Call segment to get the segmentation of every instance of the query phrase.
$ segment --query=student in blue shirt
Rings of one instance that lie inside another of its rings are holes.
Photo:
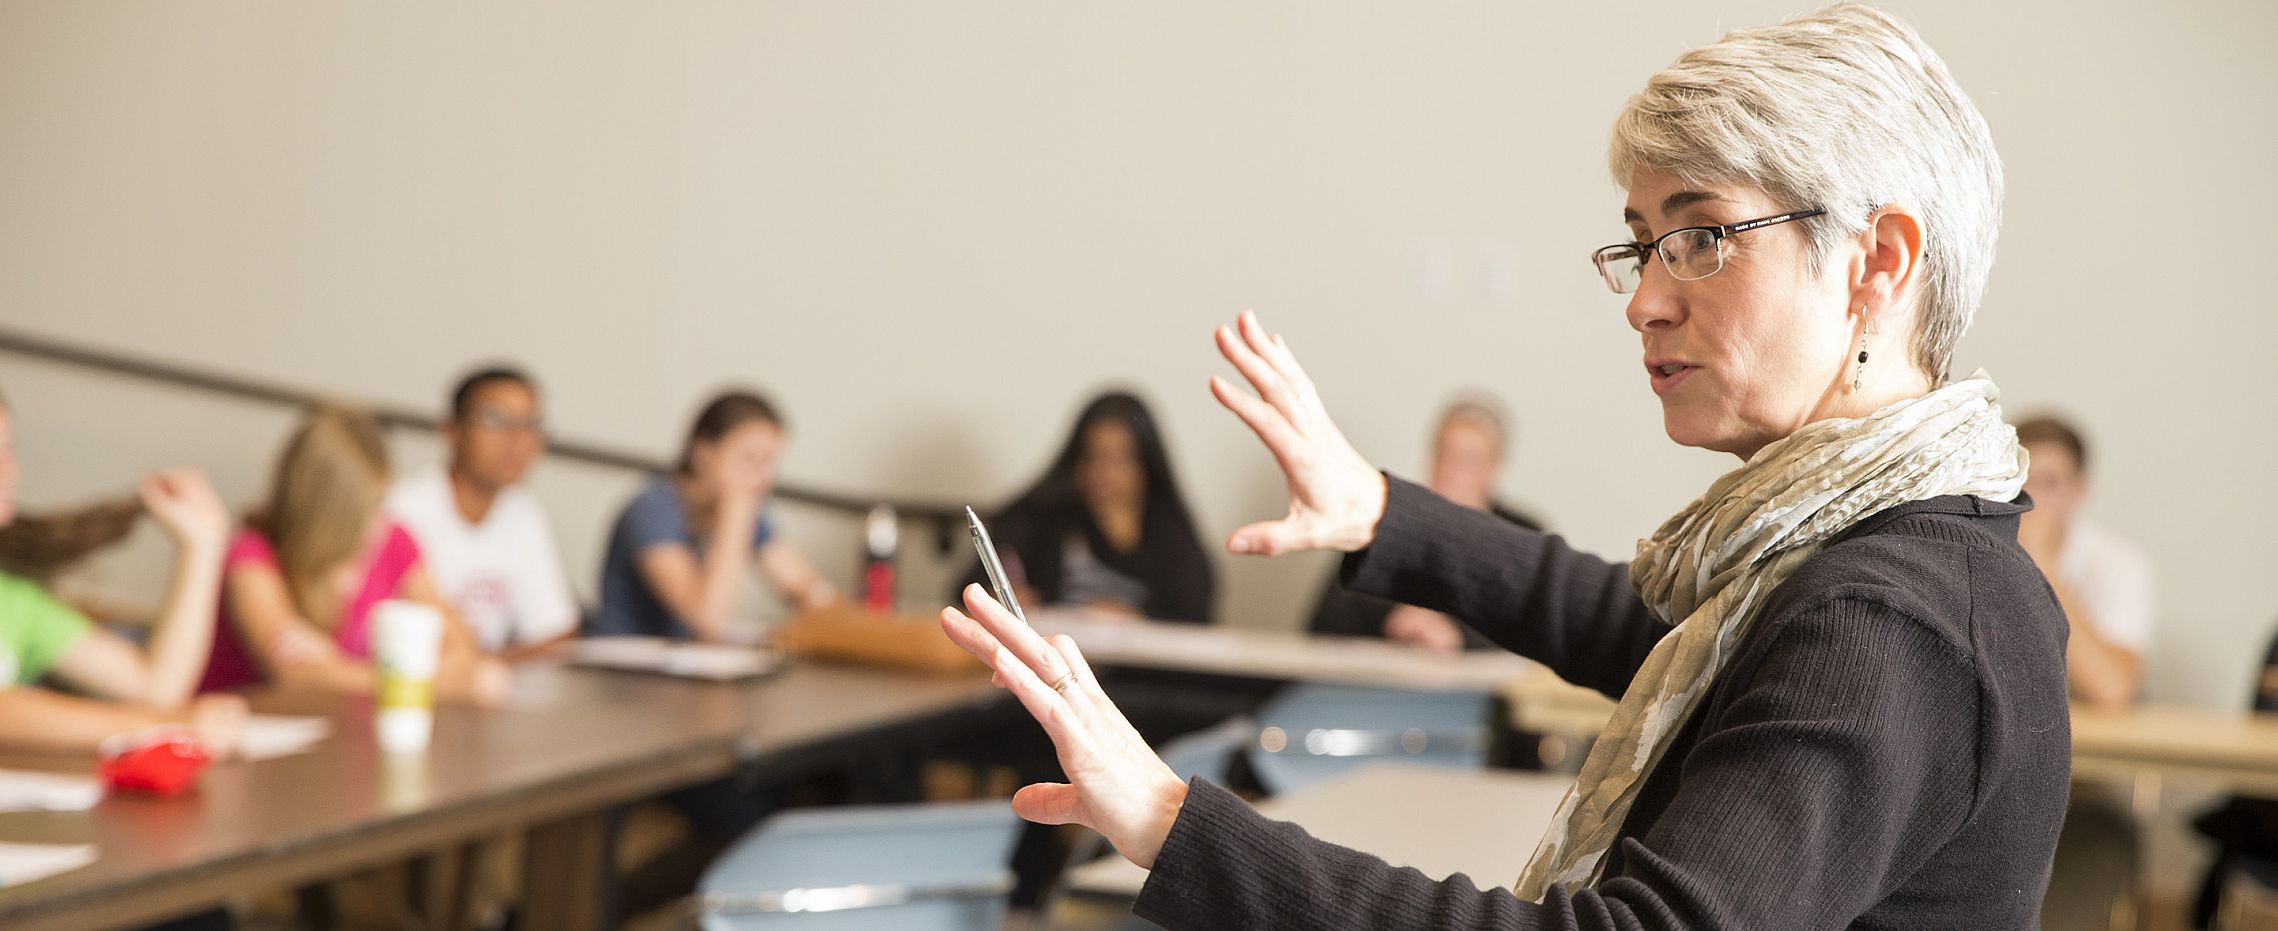
[[[754,565],[797,609],[808,610],[836,599],[836,592],[801,554],[774,535],[767,509],[783,438],[783,420],[769,401],[750,392],[732,391],[717,396],[704,407],[691,428],[675,472],[655,477],[623,510],[611,533],[601,577],[599,605],[586,630],[596,636],[642,635],[713,641],[730,639],[730,619],[739,602],[745,572]]]

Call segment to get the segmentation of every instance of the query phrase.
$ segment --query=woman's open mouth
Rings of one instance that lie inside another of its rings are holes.
[[[1657,396],[1665,396],[1678,385],[1687,380],[1700,367],[1681,362],[1649,362],[1647,366],[1652,387]]]

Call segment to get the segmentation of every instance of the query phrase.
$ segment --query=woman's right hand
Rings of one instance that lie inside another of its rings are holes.
[[[1221,351],[1258,393],[1255,397],[1214,376],[1210,381],[1214,396],[1258,434],[1284,472],[1290,495],[1289,513],[1281,519],[1250,524],[1236,531],[1227,541],[1230,552],[1271,556],[1310,548],[1352,552],[1370,545],[1386,506],[1386,479],[1356,451],[1328,415],[1313,384],[1279,336],[1267,334],[1252,312],[1243,312],[1235,328],[1219,327],[1215,335]]]

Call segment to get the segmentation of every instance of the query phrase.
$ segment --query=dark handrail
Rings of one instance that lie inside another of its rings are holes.
[[[82,346],[0,327],[0,350],[60,363],[184,387],[240,399],[296,408],[342,399],[292,387]],[[939,503],[869,498],[779,484],[773,494],[785,500],[860,516],[879,503],[892,507],[900,517],[933,524],[937,547],[946,552],[963,526],[963,508]],[[646,472],[667,472],[672,466],[664,460],[594,443],[548,437],[547,454],[585,463]],[[391,406],[357,402],[358,407],[368,412],[384,427],[438,432],[443,421],[431,415]]]

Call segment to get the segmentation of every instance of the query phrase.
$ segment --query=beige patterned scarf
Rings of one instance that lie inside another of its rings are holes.
[[[1982,372],[1926,395],[1886,407],[1864,418],[1817,421],[1764,448],[1641,542],[1630,572],[1633,588],[1657,617],[1676,626],[1654,647],[1628,687],[1514,890],[1522,900],[1539,901],[1553,884],[1582,885],[1594,882],[1638,792],[1751,623],[1764,598],[1829,541],[1867,516],[1906,502],[1956,494],[2008,501],[2023,488],[2026,457],[2000,412],[1998,387]]]

